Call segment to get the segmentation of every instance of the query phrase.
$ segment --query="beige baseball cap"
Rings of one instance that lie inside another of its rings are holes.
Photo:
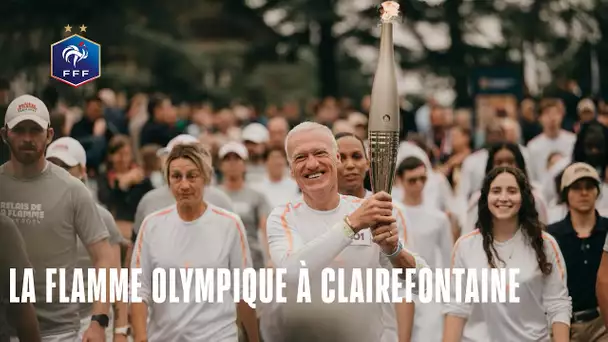
[[[52,158],[56,158],[60,160],[68,166],[73,167],[79,165],[86,166],[86,152],[84,148],[76,139],[69,137],[63,137],[56,140],[49,145],[47,149],[46,156],[47,159]]]
[[[570,165],[564,170],[561,181],[561,191],[570,186],[577,181],[584,178],[588,178],[600,183],[601,181],[598,173],[593,167],[585,163],[579,162]]]
[[[44,129],[50,128],[50,115],[47,107],[39,98],[29,95],[22,95],[13,100],[9,105],[6,111],[4,123],[9,129],[13,129],[18,124],[27,120],[35,122]]]
[[[249,141],[258,144],[262,144],[267,142],[269,138],[269,133],[267,128],[263,125],[259,123],[251,123],[244,128],[241,135],[241,141],[244,142]]]

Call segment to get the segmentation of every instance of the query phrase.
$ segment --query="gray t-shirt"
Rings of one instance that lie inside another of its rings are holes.
[[[166,185],[150,191],[145,194],[140,201],[137,208],[133,228],[135,235],[138,233],[142,223],[146,216],[159,210],[175,204],[175,200],[168,186]],[[224,192],[213,186],[209,186],[204,189],[204,200],[209,203],[231,212],[234,210],[231,200]]]
[[[266,220],[271,210],[265,196],[258,191],[248,186],[244,186],[241,190],[233,191],[223,188],[221,189],[231,198],[234,208],[234,212],[239,215],[245,227],[255,269],[256,268],[264,267],[264,256],[263,249],[260,243],[258,234],[260,234],[259,229],[259,223],[262,218]]]
[[[107,230],[109,234],[109,241],[111,245],[120,245],[124,240],[111,213],[101,205],[97,204],[97,208]],[[78,256],[77,267],[83,269],[84,283],[87,284],[88,278],[88,268],[95,268],[87,249],[80,239],[77,240],[78,248]],[[90,316],[92,312],[92,303],[82,303],[80,306],[80,315],[81,319]]]
[[[16,268],[18,275],[15,289],[20,292],[22,285],[22,270],[30,266],[26,251],[25,244],[16,225],[11,219],[4,215],[0,215],[0,271],[3,273],[0,277],[0,342],[10,341],[11,329],[7,319],[7,311],[9,303],[10,275],[9,268]]]
[[[608,235],[607,235],[604,247],[604,251],[607,252],[608,252]]]
[[[40,325],[41,335],[46,336],[79,330],[79,304],[59,303],[59,285],[53,291],[53,303],[46,303],[46,268],[66,268],[66,295],[71,294],[73,270],[77,260],[77,240],[78,236],[87,245],[101,241],[109,237],[93,197],[85,185],[63,169],[48,162],[43,172],[33,178],[19,179],[10,174],[5,164],[0,167],[0,214],[6,215],[14,221],[23,237],[28,255],[35,272],[36,311]]]

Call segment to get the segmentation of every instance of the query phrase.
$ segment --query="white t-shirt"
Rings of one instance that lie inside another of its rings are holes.
[[[550,234],[543,232],[544,248],[548,260],[552,265],[552,271],[547,277],[542,274],[536,261],[536,253],[527,240],[524,233],[520,228],[510,240],[503,242],[494,242],[494,246],[501,260],[505,261],[505,266],[495,257],[495,264],[500,268],[517,268],[521,271],[516,277],[519,286],[515,293],[520,298],[520,303],[456,303],[454,285],[451,286],[453,300],[445,304],[445,313],[451,315],[468,319],[464,330],[463,341],[503,341],[507,336],[509,341],[528,342],[550,342],[551,324],[558,322],[570,325],[572,306],[567,287],[565,263],[557,242]],[[458,239],[453,249],[452,264],[454,268],[476,269],[477,271],[490,268],[483,246],[483,239],[478,229]],[[462,289],[466,289],[466,277],[462,277]]]
[[[267,223],[267,232],[271,258],[274,265],[287,269],[286,279],[287,283],[288,303],[282,306],[282,329],[285,334],[296,333],[310,335],[310,340],[361,341],[383,341],[385,329],[384,314],[384,304],[376,303],[338,304],[323,304],[319,299],[320,283],[319,276],[322,270],[327,267],[344,269],[344,279],[350,279],[354,268],[391,268],[390,262],[381,252],[377,244],[373,243],[369,227],[350,237],[346,234],[349,228],[344,224],[344,217],[355,211],[364,200],[351,196],[341,195],[339,204],[334,210],[320,211],[312,209],[302,199],[275,208],[269,216]],[[293,302],[302,262],[309,271],[312,297],[312,303],[298,304]],[[424,261],[416,255],[417,269],[425,267]],[[397,213],[396,217],[399,222],[402,216]],[[289,336],[284,336],[285,340],[289,340]]]
[[[547,174],[547,165],[548,157],[554,152],[558,152],[564,156],[571,157],[576,139],[576,135],[570,132],[563,130],[561,130],[556,138],[552,139],[543,133],[540,134],[528,142],[527,146],[530,153],[533,157],[530,161],[534,174],[538,176],[537,180],[542,182]]]
[[[300,196],[298,184],[291,177],[287,176],[283,177],[280,181],[276,182],[271,181],[267,175],[259,182],[249,184],[255,189],[260,192],[265,196],[270,207],[271,208],[284,204]]]
[[[451,253],[454,241],[450,222],[447,215],[441,211],[423,205],[417,206],[404,205],[406,215],[409,219],[408,234],[409,245],[412,250],[420,255],[426,261],[430,268],[442,268],[450,266]],[[415,314],[411,340],[414,341],[441,341],[443,330],[443,321],[442,305],[437,303],[422,303],[415,300]]]
[[[231,291],[224,294],[224,299],[221,303],[215,302],[195,303],[197,286],[191,286],[189,303],[171,303],[167,300],[163,303],[153,303],[152,298],[152,273],[155,268],[162,268],[167,270],[171,268],[234,269],[243,269],[253,267],[246,234],[243,224],[237,215],[210,204],[202,216],[191,222],[185,222],[179,217],[175,204],[149,215],[145,219],[135,244],[132,260],[132,268],[142,268],[141,287],[138,292],[150,309],[147,330],[149,341],[177,341],[192,342],[205,341],[232,342],[237,340],[236,309]],[[178,273],[175,286],[178,297],[183,297],[181,281]],[[242,286],[242,284],[233,284],[233,286]]]

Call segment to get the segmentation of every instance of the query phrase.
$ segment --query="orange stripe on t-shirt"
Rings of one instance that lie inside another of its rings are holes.
[[[147,227],[147,223],[151,218],[165,215],[173,211],[175,209],[172,207],[155,213],[150,215],[146,219],[142,224],[142,226],[140,230],[140,235],[138,244],[135,253],[136,251],[136,260],[135,258],[136,263],[135,263],[137,268],[141,267],[141,253],[143,245],[144,234]]]
[[[293,238],[290,230],[288,225],[286,217],[290,210],[291,203],[287,203],[283,212],[280,218],[281,222],[281,224],[285,232],[287,238],[288,248],[287,252],[287,256],[289,256],[293,250]],[[294,207],[294,209],[300,206],[301,204],[302,203],[297,203]]]
[[[560,254],[554,240],[548,237],[547,235],[548,233],[543,232],[542,234],[543,240],[548,241],[550,244],[555,255],[556,261],[561,278],[564,279],[564,273],[563,264],[560,258]]]
[[[398,217],[401,220],[403,228],[403,238],[405,243],[407,243],[407,228],[405,219],[403,214],[399,207],[393,204],[394,209],[396,209]]]
[[[243,235],[243,230],[240,224],[238,219],[234,216],[228,213],[214,208],[212,212],[225,217],[229,218],[235,223],[235,227],[236,227],[239,233],[241,247],[242,253],[243,268],[247,268],[247,251],[244,234]]]
[[[459,245],[461,241],[473,236],[480,234],[480,232],[477,228],[476,230],[464,235],[458,239],[454,245],[451,258],[451,264],[450,268],[453,268],[454,265],[456,252]]]

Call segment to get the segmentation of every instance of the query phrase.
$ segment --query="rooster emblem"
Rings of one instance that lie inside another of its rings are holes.
[[[72,64],[75,68],[77,63],[87,58],[88,56],[88,51],[84,42],[79,42],[78,47],[74,45],[70,45],[62,51],[62,57],[66,62]],[[70,60],[71,57],[71,62]]]

